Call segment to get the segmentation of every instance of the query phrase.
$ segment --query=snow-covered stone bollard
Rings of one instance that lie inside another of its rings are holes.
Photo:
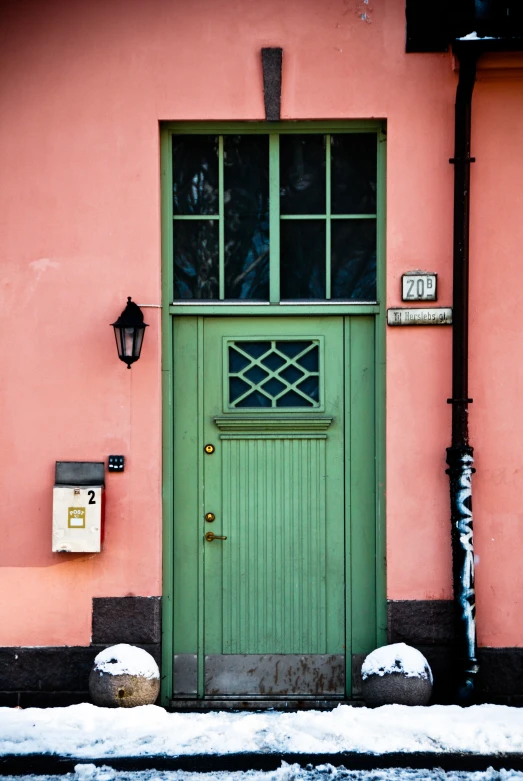
[[[381,647],[370,653],[366,658],[361,669],[364,701],[367,706],[374,707],[388,704],[421,705],[427,705],[431,697],[433,680],[431,669],[425,657],[416,649],[403,643],[399,643]]]
[[[89,680],[89,690],[94,704],[107,707],[132,707],[154,703],[158,696],[160,685],[159,668],[152,655],[140,648],[125,643],[109,647],[96,656]]]

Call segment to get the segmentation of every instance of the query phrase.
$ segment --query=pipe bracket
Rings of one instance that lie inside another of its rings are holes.
[[[449,163],[452,164],[475,163],[476,162],[476,158],[474,157],[452,157],[454,158],[449,158]]]

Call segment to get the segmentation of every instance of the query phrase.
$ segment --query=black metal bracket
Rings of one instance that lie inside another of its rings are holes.
[[[450,398],[448,399],[447,400],[447,404],[466,404],[473,403],[473,399],[471,398],[466,399],[464,398]]]
[[[462,158],[456,157],[454,157],[449,159],[449,163],[452,164],[474,163],[476,162],[476,158],[474,157],[466,157]]]

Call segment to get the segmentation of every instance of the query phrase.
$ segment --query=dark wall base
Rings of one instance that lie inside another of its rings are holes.
[[[88,692],[50,692],[21,691],[17,692],[0,692],[0,707],[40,708],[59,707],[64,707],[87,702],[91,702]]]
[[[454,608],[452,600],[410,600],[406,601],[388,601],[388,643],[404,642],[417,648],[427,659],[432,669],[434,680],[432,704],[453,704],[455,691]],[[478,657],[480,668],[477,683],[477,702],[503,704],[518,706],[523,705],[523,648],[478,648]]]
[[[454,614],[452,600],[407,600],[403,601],[388,601],[388,643],[404,643],[416,647],[427,659],[433,672],[434,682],[432,702],[438,704],[452,704],[455,687],[453,675]]]
[[[478,686],[484,702],[487,702],[517,706],[523,706],[523,648],[480,648],[478,652],[480,671],[478,677]]]
[[[91,646],[0,648],[0,707],[39,707],[64,706],[89,701],[88,678],[96,655],[109,645],[124,642],[144,648],[160,663],[161,624],[161,599],[157,597],[111,597],[93,599],[93,629]],[[434,675],[433,703],[449,704],[454,701],[454,669],[453,604],[450,600],[410,600],[406,601],[390,601],[388,605],[388,643],[404,642],[419,649],[428,660]],[[479,648],[480,672],[478,678],[478,701],[519,706],[523,706],[523,648]],[[361,698],[360,669],[364,656],[354,655],[353,660],[354,698]]]
[[[139,644],[159,644],[161,640],[161,597],[131,597],[117,597],[93,598],[92,619],[92,644],[115,644],[120,643]]]
[[[96,655],[106,647],[119,643],[129,643],[140,647],[152,654],[160,665],[161,647],[161,597],[111,597],[93,599],[93,618],[92,641],[91,646],[15,647],[0,648],[0,706],[42,707],[63,706],[91,701],[88,688],[88,679]]]

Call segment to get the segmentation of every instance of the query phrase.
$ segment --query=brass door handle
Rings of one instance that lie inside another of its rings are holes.
[[[226,536],[222,536],[216,535],[211,531],[210,531],[205,534],[205,538],[208,542],[212,542],[214,540],[226,540],[227,538]]]

